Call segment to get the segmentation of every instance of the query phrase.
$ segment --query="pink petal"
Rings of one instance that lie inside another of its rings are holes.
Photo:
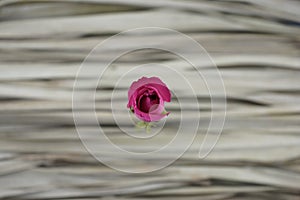
[[[171,94],[167,86],[157,77],[152,77],[148,78],[146,77],[142,77],[137,81],[133,82],[128,92],[128,96],[129,100],[131,97],[135,92],[135,91],[141,87],[151,86],[157,89],[158,92],[163,100],[169,102],[171,101]]]
[[[168,115],[170,113],[166,113],[162,112],[164,111],[164,105],[162,104],[158,104],[158,105],[154,110],[150,110],[149,113],[145,113],[137,109],[135,111],[135,115],[140,119],[147,122],[158,121]]]

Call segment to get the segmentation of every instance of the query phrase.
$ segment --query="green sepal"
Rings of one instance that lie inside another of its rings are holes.
[[[133,107],[130,107],[130,112],[133,113],[134,113],[134,111]]]
[[[147,122],[141,121],[140,121],[136,123],[136,127],[139,128],[146,128],[147,124]]]
[[[136,127],[139,128],[145,129],[148,134],[151,130],[152,125],[153,127],[153,123],[151,122],[140,121],[136,123]]]
[[[168,112],[164,109],[161,114],[163,115],[167,115],[171,112]]]

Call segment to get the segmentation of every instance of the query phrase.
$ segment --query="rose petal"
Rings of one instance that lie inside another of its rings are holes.
[[[150,109],[149,113],[145,113],[141,111],[138,109],[137,108],[135,113],[138,118],[142,120],[147,122],[158,121],[163,118],[169,114],[168,112],[164,112],[164,105],[162,104],[157,104],[157,106],[152,110]]]
[[[137,89],[144,86],[145,87],[148,85],[153,87],[157,89],[158,91],[158,92],[163,99],[165,101],[170,102],[171,100],[171,94],[168,88],[160,79],[156,77],[152,77],[148,78],[146,77],[142,77],[137,81],[133,82],[128,92],[128,98],[130,99],[131,97]]]
[[[166,86],[159,84],[148,84],[146,85],[151,86],[157,89],[159,94],[160,94],[160,96],[164,101],[169,102],[171,101],[171,95],[170,91]]]
[[[145,113],[138,110],[135,113],[138,118],[142,120],[147,122],[158,121],[162,119],[163,118],[169,114],[164,114],[160,113],[162,114]]]

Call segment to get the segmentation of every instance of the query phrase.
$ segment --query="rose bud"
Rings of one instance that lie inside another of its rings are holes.
[[[143,77],[138,80],[132,83],[128,92],[128,102],[127,107],[140,119],[146,122],[158,121],[169,114],[169,113],[165,111],[164,106],[164,102],[171,102],[171,95],[170,91],[166,85],[158,77],[154,77],[146,78],[148,77]]]

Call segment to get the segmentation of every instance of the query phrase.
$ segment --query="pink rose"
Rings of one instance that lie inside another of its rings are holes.
[[[146,78],[148,77],[143,77],[138,80],[132,83],[128,92],[128,102],[127,107],[130,108],[133,113],[140,119],[146,122],[158,121],[169,114],[169,113],[165,111],[164,106],[164,102],[171,102],[171,95],[170,91],[166,85],[158,77],[154,77]]]

